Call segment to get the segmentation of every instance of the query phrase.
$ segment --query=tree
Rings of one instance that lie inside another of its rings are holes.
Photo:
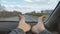
[[[37,13],[34,11],[33,11],[29,13],[26,13],[26,15],[38,16],[39,16],[43,15],[41,13]]]
[[[43,13],[43,10],[40,12]]]
[[[21,12],[17,11],[12,11],[17,14],[23,14]]]
[[[0,11],[6,10],[5,9],[5,7],[0,4]]]

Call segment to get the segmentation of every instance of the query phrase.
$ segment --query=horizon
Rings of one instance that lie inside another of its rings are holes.
[[[25,13],[33,11],[40,12],[42,10],[50,10],[54,9],[59,1],[60,0],[0,0],[0,4],[5,7],[5,10],[10,11],[16,11],[14,10],[19,11],[21,11],[19,12]]]

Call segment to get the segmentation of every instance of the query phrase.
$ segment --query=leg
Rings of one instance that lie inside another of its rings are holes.
[[[30,30],[31,26],[29,24],[25,23],[25,17],[21,15],[19,15],[19,23],[18,28],[22,29],[22,31],[23,29],[25,33],[26,32]]]
[[[42,16],[38,18],[38,23],[34,26],[32,28],[32,32],[37,33],[40,31],[43,31],[45,28],[43,22],[45,16]]]

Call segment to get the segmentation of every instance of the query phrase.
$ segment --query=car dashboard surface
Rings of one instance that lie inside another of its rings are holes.
[[[8,34],[10,32],[14,29],[16,29],[19,23],[19,21],[0,21],[0,34]],[[25,22],[31,25],[32,26],[36,24],[38,22]],[[30,31],[26,33],[32,34],[30,32],[32,31]]]

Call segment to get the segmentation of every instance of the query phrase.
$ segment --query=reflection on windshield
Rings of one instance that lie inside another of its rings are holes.
[[[0,22],[1,20],[4,21],[6,20],[7,22],[8,20],[11,21],[15,20],[13,21],[18,21],[18,14],[21,14],[22,16],[22,14],[26,17],[26,21],[36,21],[39,16],[45,15],[47,20],[48,18],[56,6],[59,1],[60,0],[47,0],[49,1],[45,0],[16,0],[18,1],[14,0],[13,1],[11,0],[1,0],[0,3],[0,19],[1,17]],[[13,18],[13,19],[12,20],[12,18]],[[30,18],[30,19],[29,20],[29,18]]]

